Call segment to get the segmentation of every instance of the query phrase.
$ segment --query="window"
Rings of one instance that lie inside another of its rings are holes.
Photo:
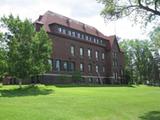
[[[83,63],[80,63],[80,71],[83,72],[84,71],[84,67]]]
[[[66,71],[67,71],[67,62],[65,62],[67,61],[63,62],[63,70]]]
[[[96,43],[96,38],[94,38],[94,43]]]
[[[75,69],[75,63],[73,62],[69,62],[68,65],[68,70],[70,71],[74,71]]]
[[[72,37],[76,37],[75,34],[74,30],[73,32],[72,30]]]
[[[102,70],[104,74],[105,71],[105,67],[103,65]]]
[[[118,66],[118,60],[116,58],[115,63],[116,61],[116,66]]]
[[[106,43],[103,39],[102,44],[102,45],[106,45]]]
[[[92,78],[90,78],[88,79],[90,83],[92,82]]]
[[[103,52],[102,55],[102,60],[104,60],[105,56]]]
[[[96,66],[96,73],[100,72],[99,71],[99,68],[97,64]]]
[[[89,38],[89,41],[93,40],[92,39],[91,35]]]
[[[113,77],[115,80],[116,76],[116,73],[114,71],[113,73]]]
[[[114,59],[112,63],[113,65],[114,67],[115,65],[115,61]]]
[[[56,60],[55,63],[55,71],[60,71],[60,60]]]
[[[72,31],[68,30],[68,35],[71,36],[71,32]]]
[[[99,44],[99,40],[97,38],[96,40],[97,44]]]
[[[64,34],[66,34],[66,29],[64,27],[62,30],[63,35]]]
[[[88,36],[86,34],[85,39],[88,40]]]
[[[91,49],[88,49],[88,57],[91,58]]]
[[[70,52],[72,56],[75,56],[75,47],[73,46],[70,47]]]
[[[84,34],[82,34],[81,37],[81,39],[84,39]]]
[[[99,52],[97,50],[95,53],[96,60],[98,60]]]
[[[92,71],[92,65],[90,64],[88,64],[88,72],[91,73]]]
[[[60,27],[58,27],[58,32],[62,33],[60,32],[62,32],[62,28]]]
[[[80,56],[83,57],[84,53],[84,49],[82,48],[80,48]]]
[[[81,34],[79,33],[77,33],[77,37],[80,38]]]
[[[100,40],[100,44],[103,44],[103,42],[104,41]]]

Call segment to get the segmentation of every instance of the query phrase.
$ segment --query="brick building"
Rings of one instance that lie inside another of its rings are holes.
[[[49,36],[52,40],[53,44],[53,51],[51,56],[52,64],[52,71],[44,75],[42,82],[47,83],[57,83],[61,82],[57,80],[57,77],[62,76],[66,76],[71,77],[74,71],[80,71],[83,78],[83,82],[105,83],[124,83],[123,77],[124,61],[124,55],[119,46],[117,40],[116,36],[106,36],[99,31],[93,27],[72,19],[58,14],[48,11],[43,15],[39,16],[39,17],[35,22],[35,26],[37,31],[43,26]],[[70,78],[67,82],[73,82]]]

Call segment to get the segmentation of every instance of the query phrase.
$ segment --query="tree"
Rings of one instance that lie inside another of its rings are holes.
[[[160,27],[158,27],[153,30],[155,31],[152,31],[150,37],[153,43],[156,48],[160,49]]]
[[[154,66],[153,73],[154,73],[153,76],[155,80],[159,81],[159,86],[160,84],[160,27],[155,28],[153,31],[152,31],[150,36],[153,46],[152,47],[153,51],[154,55],[153,53],[154,61],[153,64],[154,62]]]
[[[4,34],[0,33],[0,80],[2,80],[5,75],[7,71],[7,52],[4,46],[4,40],[3,35]]]
[[[127,73],[133,79],[135,83],[147,83],[147,81],[151,81],[152,77],[152,72],[151,72],[153,68],[153,59],[152,52],[150,48],[150,42],[148,41],[132,40],[125,40],[120,43],[120,44],[123,49],[125,49],[126,63],[126,67],[125,69]]]
[[[51,53],[51,44],[50,40],[47,35],[43,29],[38,32],[36,32],[32,23],[28,20],[27,19],[23,21],[17,16],[18,17],[13,17],[11,14],[9,17],[5,17],[1,18],[2,23],[8,30],[7,35],[9,40],[7,41],[8,49],[8,61],[9,71],[8,71],[11,76],[16,78],[20,81],[19,82],[21,88],[22,80],[27,80],[33,75],[37,75],[41,73],[41,74],[47,71],[49,62],[48,60],[49,56]]]
[[[37,32],[33,38],[33,42],[31,48],[32,52],[31,54],[32,58],[32,62],[31,60],[33,66],[31,68],[31,75],[34,76],[42,74],[51,69],[51,65],[49,61],[50,59],[52,48],[51,43],[52,45],[51,41],[48,36],[44,29],[43,28],[38,32]]]
[[[160,16],[160,0],[96,0],[99,2],[105,5],[104,9],[102,10],[101,15],[103,15],[106,19],[111,20],[116,20],[123,17],[128,16],[133,17],[135,21],[144,22],[146,23],[151,22],[159,18]]]

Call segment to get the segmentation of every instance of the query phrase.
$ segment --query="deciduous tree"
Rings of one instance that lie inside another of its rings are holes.
[[[123,17],[128,16],[133,17],[135,21],[136,21],[140,22],[145,23],[151,22],[157,19],[160,19],[160,0],[96,0],[105,5],[103,11],[102,9],[101,15],[103,15],[106,19],[111,20],[116,20]],[[159,20],[158,21],[159,23]]]
[[[19,81],[20,86],[22,84],[22,80],[27,80],[33,75],[38,75],[43,73],[47,71],[49,67],[49,63],[48,58],[49,60],[49,55],[51,55],[51,42],[47,35],[47,33],[42,29],[41,28],[40,32],[36,32],[34,27],[32,23],[28,20],[27,19],[23,21],[18,17],[15,17],[11,15],[9,17],[5,17],[1,18],[2,24],[7,28],[9,32],[7,32],[8,39],[7,43],[8,47],[8,58],[9,74],[13,77],[17,78]]]

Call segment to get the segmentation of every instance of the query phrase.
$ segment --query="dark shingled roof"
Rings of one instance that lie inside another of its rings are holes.
[[[48,11],[43,15],[39,16],[39,19],[34,22],[36,23],[43,24],[45,29],[47,32],[51,32],[50,27],[49,29],[49,25],[54,24],[54,23],[58,24],[74,29],[81,31],[85,33],[87,33],[101,38],[106,39],[105,35],[104,35],[99,31],[95,28],[91,26],[85,24],[76,20],[74,20],[72,19],[58,14],[50,11]]]
[[[96,28],[83,23],[64,16],[50,11],[47,11],[47,12],[43,14],[45,15],[40,15],[38,19],[34,22],[42,25],[43,25],[43,26],[47,32],[52,33],[52,31],[49,26],[50,26],[50,25],[55,23],[56,24],[62,25],[66,27],[72,28],[73,29],[78,30],[82,32],[87,33],[91,35],[92,35],[105,39],[107,42],[108,40],[110,44],[110,48],[111,50],[114,42],[115,39],[116,41],[116,37],[115,35],[111,36],[106,36],[102,33],[96,29]],[[122,53],[123,51],[119,49]],[[119,45],[118,46],[119,48]]]

